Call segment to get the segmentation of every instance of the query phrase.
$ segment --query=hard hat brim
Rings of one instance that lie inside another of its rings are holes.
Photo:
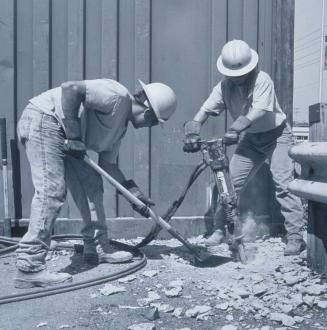
[[[234,77],[236,77],[244,75],[250,72],[257,66],[259,57],[258,56],[257,52],[255,50],[251,49],[251,59],[249,63],[245,66],[240,69],[232,69],[225,67],[222,60],[222,56],[220,55],[217,61],[217,67],[219,72],[225,76]]]
[[[160,124],[165,122],[165,120],[161,119],[159,113],[159,109],[157,108],[154,100],[152,100],[151,93],[148,92],[147,85],[144,83],[139,79],[138,80],[138,81],[140,84],[146,95],[148,101],[156,116]]]

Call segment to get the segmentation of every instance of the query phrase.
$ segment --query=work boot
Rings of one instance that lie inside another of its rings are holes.
[[[133,259],[133,255],[129,252],[125,251],[115,251],[113,247],[109,243],[96,246],[96,243],[84,243],[84,249],[83,256],[84,262],[91,265],[95,265],[99,263],[104,263],[117,264],[129,262]]]
[[[67,282],[72,282],[72,276],[67,273],[63,273],[51,272],[46,269],[38,272],[25,272],[18,270],[15,278],[14,279],[14,287],[22,289],[36,287],[46,287],[61,284]]]
[[[298,255],[306,248],[306,244],[302,238],[301,236],[289,236],[287,240],[287,244],[284,251],[284,255],[287,256],[294,255]]]
[[[209,237],[205,239],[204,244],[207,246],[216,246],[222,243],[225,237],[223,231],[219,229],[217,230],[215,230]]]

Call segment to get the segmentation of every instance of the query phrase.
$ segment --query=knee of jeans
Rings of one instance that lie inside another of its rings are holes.
[[[67,191],[66,184],[64,178],[63,179],[58,181],[58,180],[52,184],[49,185],[47,194],[49,199],[50,198],[56,200],[60,203],[64,203],[66,197]]]

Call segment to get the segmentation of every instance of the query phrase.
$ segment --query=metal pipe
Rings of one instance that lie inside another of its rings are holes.
[[[301,164],[314,165],[318,167],[327,167],[327,142],[310,142],[308,143],[303,143],[292,147],[289,151],[289,156],[297,162]]]
[[[300,197],[312,201],[327,204],[327,183],[321,182],[312,181],[299,179],[295,179],[289,184],[288,188],[291,192]]]
[[[324,50],[324,31],[325,11],[325,0],[322,0],[321,17],[321,33],[320,56],[320,61],[319,80],[319,103],[323,102],[322,101],[322,94],[323,74],[323,70]]]
[[[9,216],[9,200],[8,177],[8,171],[7,164],[8,166],[7,157],[7,145],[6,122],[6,118],[1,118],[0,120],[1,142],[1,151],[2,165],[3,183],[4,205],[4,222],[3,220],[4,236],[12,237],[11,236],[11,220]]]

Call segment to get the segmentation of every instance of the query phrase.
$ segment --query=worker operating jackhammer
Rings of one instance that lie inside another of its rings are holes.
[[[188,152],[197,152],[200,148],[200,133],[201,125],[211,116],[219,116],[223,110],[228,110],[234,121],[224,136],[224,141],[227,146],[239,143],[230,163],[230,172],[236,193],[239,197],[249,181],[255,175],[267,159],[269,162],[276,193],[276,198],[281,207],[282,214],[285,218],[285,227],[287,235],[287,244],[284,251],[284,255],[296,255],[306,248],[301,233],[304,224],[303,209],[300,199],[288,191],[287,187],[292,178],[293,170],[293,164],[288,155],[288,150],[293,142],[290,127],[286,120],[286,116],[279,104],[276,96],[273,82],[269,75],[257,68],[258,58],[257,52],[249,47],[247,43],[241,40],[234,40],[225,44],[217,61],[217,69],[224,77],[213,89],[211,94],[202,106],[193,119],[185,124],[185,137],[183,151]],[[206,240],[206,245],[216,245],[221,243],[224,238],[223,215],[220,209],[217,216],[214,232]]]
[[[129,121],[136,129],[154,126],[167,121],[176,109],[177,101],[174,91],[167,85],[160,83],[145,84],[139,80],[142,89],[134,95],[118,82],[108,79],[97,79],[81,81],[65,82],[59,87],[46,91],[30,100],[19,121],[17,130],[19,138],[25,148],[31,171],[35,192],[32,202],[30,220],[28,230],[21,240],[17,252],[17,275],[14,281],[17,288],[54,285],[73,280],[70,274],[47,271],[45,259],[49,248],[53,226],[66,197],[66,185],[70,190],[74,200],[82,216],[84,224],[82,232],[84,244],[83,257],[86,263],[122,263],[132,260],[132,254],[125,251],[114,251],[108,240],[103,201],[103,184],[101,176],[83,160],[87,149],[98,153],[100,166],[146,205],[154,205],[153,201],[144,195],[133,180],[127,180],[117,165],[117,157],[121,141],[126,132]],[[147,206],[131,205],[143,217],[149,217]]]

